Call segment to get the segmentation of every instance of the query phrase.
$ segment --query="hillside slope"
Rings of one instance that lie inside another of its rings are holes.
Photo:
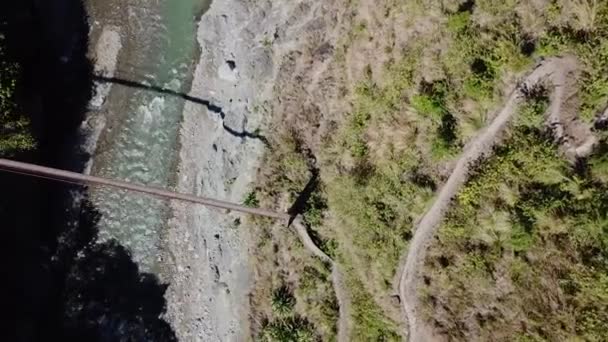
[[[555,140],[554,157],[571,164],[586,163],[577,153],[592,148],[589,129],[608,100],[608,64],[603,56],[608,48],[607,4],[594,1],[508,1],[500,4],[490,1],[330,1],[316,11],[317,22],[300,38],[303,46],[285,59],[277,75],[276,98],[263,107],[272,118],[268,133],[271,149],[266,153],[252,197],[257,205],[287,209],[298,199],[304,198],[304,222],[319,247],[344,267],[344,281],[351,304],[351,335],[356,341],[405,339],[408,331],[398,288],[402,255],[406,255],[418,222],[430,208],[469,145],[495,118],[519,83],[544,59],[567,54],[577,61],[577,73],[565,73],[571,85],[563,96],[566,100],[549,117],[525,115],[552,145]],[[295,304],[289,315],[306,321],[305,326],[324,339],[336,338],[336,301],[326,294],[331,285],[328,269],[308,255],[292,232],[269,222],[255,222],[256,287],[252,296],[254,336],[258,336],[282,314],[275,309],[274,289],[286,289]],[[463,331],[461,320],[471,312],[461,305],[457,314],[435,302],[441,293],[441,303],[454,300],[470,303],[472,293],[448,291],[427,278],[414,291],[424,303],[426,315],[421,315],[439,334],[458,339],[484,339],[482,330]],[[447,289],[468,281],[440,273]],[[532,128],[522,133],[530,140],[537,135]],[[520,336],[521,331],[505,331],[508,338]],[[590,151],[601,160],[601,147]],[[509,222],[505,229],[516,230],[518,226]],[[454,254],[463,258],[465,251],[455,249]],[[445,198],[447,207],[458,205]],[[517,129],[508,128],[509,134],[517,135]],[[552,172],[562,172],[558,162]],[[547,339],[554,335],[532,334]],[[593,132],[601,141],[603,132]],[[514,111],[524,110],[512,103]],[[511,146],[508,138],[501,145]],[[545,121],[551,129],[542,128]],[[464,178],[474,177],[475,171]]]

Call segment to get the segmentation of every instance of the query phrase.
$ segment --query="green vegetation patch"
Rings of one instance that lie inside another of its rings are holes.
[[[426,175],[422,167],[424,163],[415,145],[409,143],[416,137],[415,114],[400,111],[407,107],[403,100],[404,92],[411,86],[415,60],[405,60],[401,63],[390,66],[392,78],[383,87],[368,80],[358,87],[353,114],[323,159],[329,160],[339,160],[350,168],[330,178],[326,186],[329,207],[343,220],[348,229],[348,238],[358,252],[361,262],[372,266],[374,275],[380,275],[377,280],[384,287],[391,282],[400,254],[411,235],[411,225],[416,215],[423,211],[432,193],[436,179],[431,175]],[[420,101],[433,108],[441,105],[420,96]],[[427,182],[415,182],[420,178],[425,178]]]
[[[287,286],[283,285],[273,291],[271,301],[272,309],[274,313],[278,316],[288,316],[292,314],[296,303],[296,300],[290,290]]]
[[[323,340],[334,340],[337,336],[339,312],[339,307],[333,286],[331,276],[331,271],[327,264],[318,261],[312,264],[306,265],[300,269],[298,284],[295,294],[307,317],[317,325],[318,331],[322,331]]]
[[[347,269],[345,280],[349,290],[352,309],[352,317],[351,315],[353,329],[351,333],[354,341],[400,341],[401,337],[397,332],[399,328],[395,323],[386,318],[381,308],[376,305],[372,296],[365,290],[364,286],[357,278],[354,274],[354,270]]]
[[[269,322],[263,329],[260,338],[261,341],[268,342],[309,342],[318,341],[319,339],[315,336],[313,328],[308,321],[298,316],[293,316]]]
[[[581,116],[589,121],[593,119],[599,110],[603,108],[608,100],[608,49],[608,1],[582,0],[580,1],[556,1],[549,6],[546,15],[546,22],[547,28],[538,39],[538,54],[542,56],[553,55],[566,52],[575,54],[580,62],[582,69],[581,76],[578,81],[579,89],[579,95],[581,99]]]
[[[491,29],[482,29],[472,20],[469,12],[448,15],[447,29],[451,34],[453,41],[443,58],[446,70],[453,82],[461,85],[463,95],[479,101],[491,102],[494,98],[497,83],[501,78],[502,74],[509,70],[520,71],[530,64],[531,59],[520,52],[518,35],[520,30],[517,21],[508,19],[500,21]]]
[[[9,156],[21,151],[28,150],[34,148],[35,144],[34,140],[29,130],[29,122],[27,118],[19,112],[15,99],[17,87],[17,82],[20,76],[20,72],[18,64],[10,60],[6,52],[5,38],[0,34],[0,155]]]
[[[475,338],[510,341],[515,339],[542,341],[577,339],[603,341],[608,331],[608,190],[605,171],[606,149],[602,148],[585,163],[574,168],[560,157],[550,137],[539,128],[535,117],[543,113],[543,100],[523,106],[522,117],[504,145],[496,149],[495,154],[479,164],[468,183],[457,195],[426,261],[425,286],[421,291],[428,318],[442,332],[455,339]]]
[[[257,197],[257,193],[254,191],[248,192],[243,202],[243,205],[251,208],[255,208],[259,207],[259,201]]]
[[[320,340],[319,336],[316,334],[314,326],[305,318],[301,316],[295,311],[296,299],[288,286],[283,285],[273,290],[271,299],[273,315],[273,320],[265,323],[260,334],[259,340],[267,342],[311,342]]]

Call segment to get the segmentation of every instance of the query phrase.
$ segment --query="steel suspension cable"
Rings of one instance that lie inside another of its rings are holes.
[[[96,185],[107,186],[150,195],[163,198],[176,200],[199,204],[209,207],[231,210],[255,215],[287,220],[291,216],[286,213],[281,213],[265,209],[248,207],[240,204],[182,193],[175,192],[159,187],[135,184],[123,181],[82,174],[73,172],[5,159],[0,158],[0,171],[4,171],[27,176],[80,185]]]

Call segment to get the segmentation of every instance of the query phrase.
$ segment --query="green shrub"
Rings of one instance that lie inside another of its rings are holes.
[[[296,302],[295,298],[288,287],[284,285],[274,290],[272,294],[271,304],[273,311],[277,316],[282,317],[291,315],[295,306]]]
[[[590,170],[594,178],[600,181],[605,184],[608,184],[608,145],[604,142],[602,142],[590,159],[589,164]]]
[[[259,201],[257,197],[257,195],[255,191],[250,191],[246,196],[245,200],[243,201],[243,205],[253,208],[259,207]]]
[[[545,119],[544,115],[548,105],[549,105],[549,98],[547,90],[541,84],[533,86],[531,89],[523,89],[522,91],[526,97],[526,102],[519,109],[515,122],[516,125],[523,126],[530,128],[534,128],[541,129]]]
[[[319,227],[323,222],[324,217],[324,213],[327,209],[327,201],[323,192],[322,191],[321,186],[317,181],[316,188],[312,192],[309,197],[305,206],[303,215],[303,219],[305,223],[311,227]]]
[[[5,42],[4,37],[0,36],[0,155],[11,155],[18,152],[33,149],[35,146],[35,142],[31,134],[29,121],[19,110],[15,101],[15,94],[17,87],[17,82],[20,72],[19,65],[11,61],[5,51]]]
[[[414,95],[411,99],[411,104],[414,109],[419,113],[423,115],[428,115],[431,119],[438,120],[442,115],[445,111],[443,103],[427,95]]]
[[[260,338],[262,341],[269,342],[312,342],[318,340],[310,323],[304,319],[296,316],[297,317],[290,317],[283,319],[276,320],[267,324],[262,330]]]
[[[470,12],[466,11],[465,12],[461,12],[448,16],[447,27],[448,31],[455,35],[462,34],[466,34],[466,32],[469,28],[471,24]]]
[[[608,80],[605,76],[608,71],[608,29],[605,24],[608,20],[608,3],[604,1],[585,0],[577,2],[577,10],[573,11],[571,7],[566,8],[557,4],[551,7],[552,16],[566,18],[559,21],[548,21],[549,27],[547,34],[540,37],[538,44],[537,54],[541,56],[555,55],[566,52],[576,55],[582,67],[581,75],[578,79],[579,93],[581,100],[580,114],[582,118],[591,121],[600,109],[604,107],[608,97]],[[592,3],[594,18],[592,29],[583,28],[587,25],[579,25],[581,14],[587,12],[587,9],[580,8]]]

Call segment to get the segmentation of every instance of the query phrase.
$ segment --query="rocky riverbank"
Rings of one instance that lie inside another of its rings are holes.
[[[313,20],[314,7],[306,2],[292,2],[275,4],[271,1],[247,2],[232,0],[213,3],[199,23],[198,38],[201,49],[200,62],[196,69],[190,96],[209,100],[215,106],[212,110],[194,103],[186,103],[181,132],[177,190],[241,203],[252,188],[260,159],[268,141],[264,135],[269,129],[270,109],[276,84],[282,75],[281,69],[301,44],[301,34]],[[173,277],[167,296],[169,305],[168,316],[181,340],[187,341],[202,340],[234,341],[249,339],[249,296],[252,280],[249,253],[248,222],[235,214],[214,211],[181,203],[172,203],[173,214],[166,241]]]
[[[266,38],[262,23],[263,8],[252,9],[240,1],[213,2],[210,9],[201,19],[198,30],[198,41],[201,47],[200,60],[195,72],[190,96],[207,99],[221,110],[213,111],[196,103],[186,103],[181,131],[177,190],[241,203],[255,174],[258,159],[264,148],[264,139],[259,137],[259,131],[263,131],[263,115],[258,109],[271,92],[273,71],[272,50],[263,44]],[[173,214],[166,242],[173,277],[168,292],[168,317],[182,341],[245,340],[249,329],[242,323],[247,322],[248,291],[250,280],[247,253],[246,230],[239,226],[240,218],[236,215],[181,203],[172,203]]]

